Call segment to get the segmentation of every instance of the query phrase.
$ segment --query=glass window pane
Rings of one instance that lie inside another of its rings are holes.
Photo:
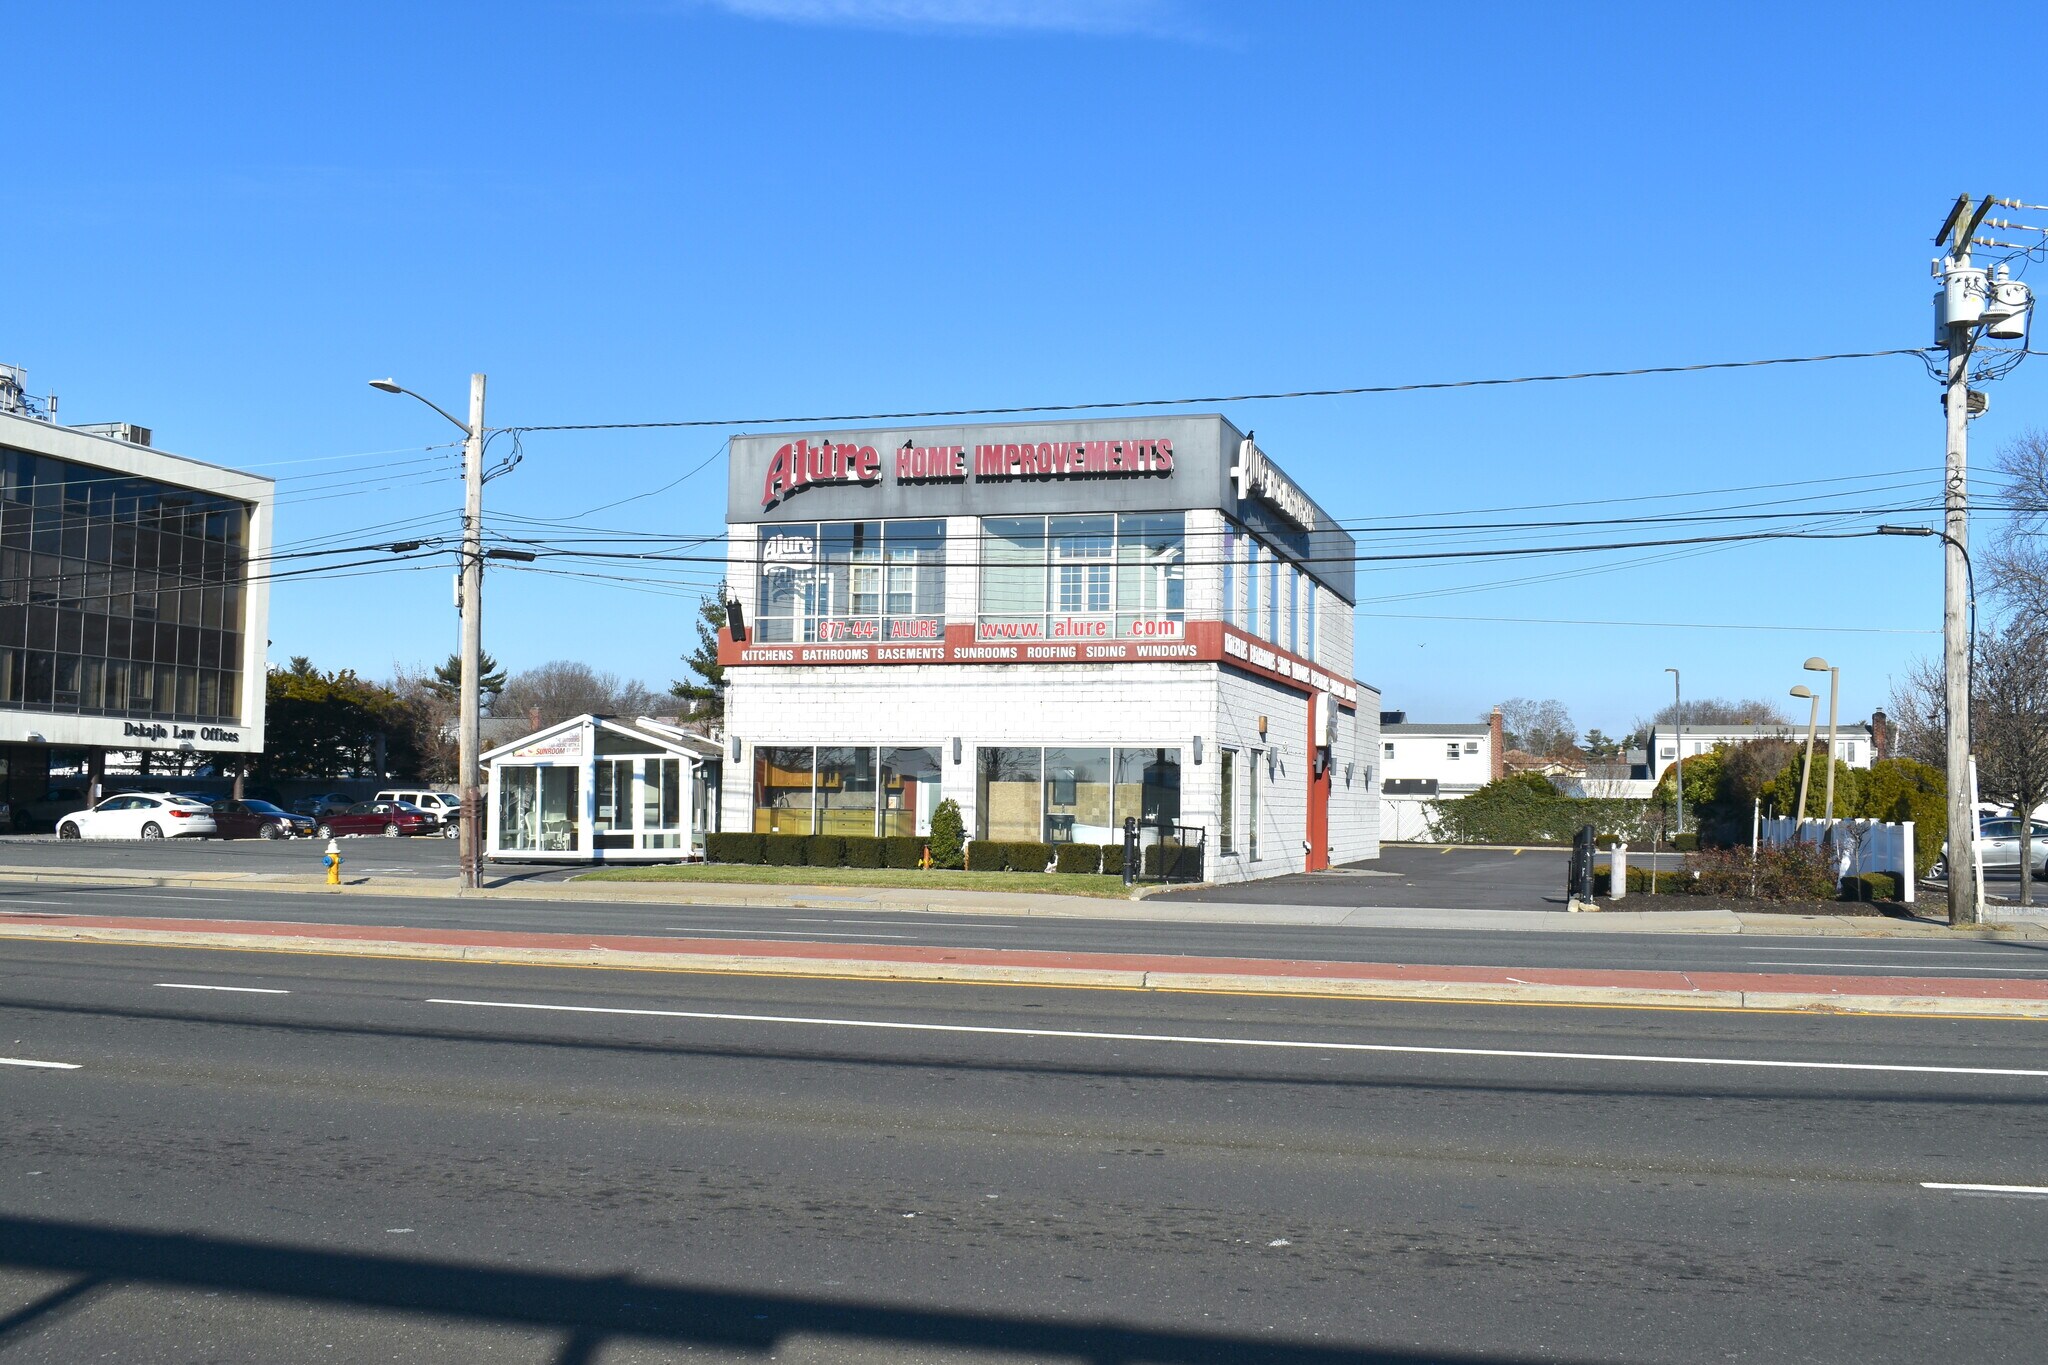
[[[818,834],[873,837],[876,832],[876,789],[873,748],[836,746],[818,749],[816,785],[818,812]]]
[[[872,522],[827,523],[820,527],[820,547],[817,595],[814,609],[818,619],[811,639],[827,642],[851,641],[870,642],[879,639],[880,589],[880,524]]]
[[[1238,553],[1238,535],[1234,526],[1226,526],[1223,542],[1221,585],[1221,603],[1220,620],[1236,625],[1239,619],[1236,589],[1236,561]]]
[[[578,799],[580,769],[572,765],[538,769],[541,780],[539,806],[540,829],[543,852],[572,852],[578,849],[581,808]]]
[[[496,824],[498,847],[505,851],[537,851],[539,845],[537,812],[538,768],[506,765],[499,769],[499,810]]]
[[[1247,791],[1247,833],[1246,846],[1248,859],[1255,862],[1259,857],[1259,798],[1261,755],[1255,752],[1249,755],[1246,767]]]
[[[889,640],[942,640],[945,608],[945,523],[939,520],[885,522],[884,540],[887,564],[884,609],[890,619],[884,635]]]
[[[1176,747],[1121,748],[1116,751],[1115,825],[1120,831],[1124,819],[1136,817],[1141,828],[1152,828],[1167,834],[1180,819],[1180,750]]]
[[[1219,831],[1219,851],[1226,855],[1234,852],[1235,814],[1235,778],[1236,752],[1231,750],[1222,750],[1220,754]]]
[[[815,751],[808,746],[757,746],[755,753],[755,807],[754,832],[812,834],[812,765]]]
[[[785,643],[808,637],[806,622],[815,593],[816,528],[807,524],[779,528],[761,540],[756,616],[760,641],[771,643]]]
[[[984,518],[982,523],[980,591],[981,639],[1044,638],[1043,613],[1046,607],[1045,524],[1041,517]]]
[[[1177,639],[1183,634],[1185,578],[1185,514],[1175,513],[1124,514],[1118,518],[1117,547],[1117,634],[1128,637]]]
[[[1046,749],[1044,783],[1045,832],[1041,837],[1048,842],[1109,843],[1118,836],[1112,821],[1111,751],[1107,748],[1075,748],[1057,747]]]
[[[977,749],[977,837],[1005,841],[1035,841],[1041,838],[1039,786],[1041,751],[1035,747],[993,747]]]
[[[881,802],[881,833],[886,836],[920,836],[929,834],[931,814],[940,800],[941,769],[939,746],[923,747],[886,747],[880,750]]]

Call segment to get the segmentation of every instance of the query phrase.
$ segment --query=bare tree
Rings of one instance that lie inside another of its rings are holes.
[[[2033,428],[2005,444],[1995,458],[1996,469],[2006,483],[2001,492],[2011,511],[2007,523],[1979,558],[1983,592],[2001,599],[2010,609],[2039,615],[2048,604],[2048,432]]]
[[[2032,813],[2048,796],[2048,631],[2029,614],[2022,614],[2000,629],[1979,635],[1972,701],[1972,736],[1977,758],[1980,790],[1985,797],[2010,803],[2020,826],[2020,904],[2032,904]]]
[[[556,660],[513,674],[492,708],[494,715],[525,717],[538,710],[543,727],[585,713],[631,716],[672,713],[674,702],[641,683],[570,660]]]
[[[1935,659],[1922,658],[1909,665],[1903,676],[1894,679],[1886,712],[1895,732],[1889,749],[1893,756],[1911,758],[1938,768],[1946,767],[1946,702],[1942,669]]]
[[[1571,750],[1577,737],[1576,727],[1563,703],[1555,699],[1536,701],[1518,697],[1502,701],[1497,708],[1502,713],[1504,738],[1508,747],[1539,756],[1553,756]],[[1490,712],[1479,717],[1482,721],[1490,719]]]
[[[1655,713],[1650,723],[1670,726],[1681,720],[1689,726],[1752,725],[1791,725],[1791,720],[1777,703],[1762,698],[1732,701],[1721,698],[1686,699],[1681,716],[1678,704],[1666,706]],[[1638,729],[1648,728],[1639,721]]]

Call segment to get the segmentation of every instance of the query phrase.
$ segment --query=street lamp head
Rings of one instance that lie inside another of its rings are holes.
[[[395,394],[403,392],[402,388],[394,379],[386,378],[385,379],[368,381],[370,386],[382,391]]]
[[[1807,658],[1804,664],[1806,670],[1819,672],[1828,671],[1830,666],[1826,660],[1818,656]]]
[[[1674,667],[1668,667],[1663,670],[1677,675],[1680,670]]]
[[[1797,685],[1789,690],[1792,697],[1803,699],[1813,698],[1815,694],[1806,685]]]

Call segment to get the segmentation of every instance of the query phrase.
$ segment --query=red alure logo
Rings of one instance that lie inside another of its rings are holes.
[[[878,483],[882,476],[882,460],[873,446],[845,443],[811,446],[806,438],[780,446],[770,461],[763,487],[763,511],[771,508],[779,501],[814,483]]]

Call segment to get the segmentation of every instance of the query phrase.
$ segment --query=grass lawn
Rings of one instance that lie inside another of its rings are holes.
[[[1120,876],[1082,874],[981,872],[904,869],[819,869],[737,864],[680,864],[655,866],[602,868],[578,877],[578,881],[687,882],[846,887],[855,886],[950,890],[1033,892],[1122,899],[1128,894]]]

